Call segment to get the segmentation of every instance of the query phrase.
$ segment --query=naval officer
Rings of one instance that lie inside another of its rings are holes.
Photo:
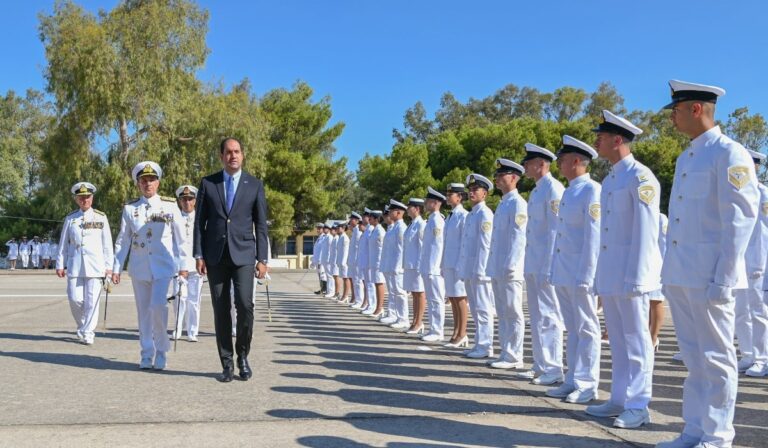
[[[444,195],[431,187],[428,187],[425,203],[425,207],[429,214],[423,234],[422,246],[420,255],[419,270],[423,280],[428,308],[429,324],[429,331],[421,339],[427,342],[440,342],[444,341],[445,287],[444,280],[441,274],[441,266],[444,249],[444,233],[445,221],[440,209],[446,199]]]
[[[56,275],[61,278],[67,277],[67,293],[72,314],[77,326],[77,335],[79,340],[88,345],[93,345],[99,312],[99,298],[104,280],[112,274],[113,251],[111,234],[108,219],[104,213],[91,207],[96,187],[88,182],[79,182],[72,186],[71,191],[79,209],[69,214],[64,220],[59,247],[56,257]]]

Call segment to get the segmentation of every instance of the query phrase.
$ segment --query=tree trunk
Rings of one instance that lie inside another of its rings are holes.
[[[129,149],[130,142],[129,144],[128,126],[126,121],[124,118],[120,118],[119,125],[120,151],[120,155],[122,160],[126,160]]]

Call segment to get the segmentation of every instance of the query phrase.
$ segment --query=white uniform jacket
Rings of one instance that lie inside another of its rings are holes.
[[[486,269],[486,276],[493,278],[502,278],[510,280],[523,280],[527,222],[528,218],[526,201],[520,195],[516,189],[503,195],[502,199],[494,214],[489,260]]]
[[[572,180],[564,191],[559,207],[557,232],[550,276],[550,283],[555,286],[571,287],[582,286],[593,287],[600,241],[600,200],[601,186],[587,173]]]
[[[108,219],[103,212],[91,208],[84,212],[80,210],[71,213],[65,218],[62,229],[58,253],[56,255],[56,269],[66,269],[68,277],[88,277],[93,278],[104,277],[107,270],[112,270],[113,252],[112,238]]]
[[[172,198],[164,198],[156,195],[151,198],[142,197],[124,206],[121,221],[121,227],[115,245],[115,256],[113,272],[120,274],[130,252],[130,273],[132,278],[143,281],[175,277],[183,267],[180,257],[180,235],[174,231],[173,221],[182,220],[180,211]]]
[[[347,260],[347,264],[350,269],[350,276],[356,272],[358,264],[357,258],[358,256],[359,244],[362,233],[359,229],[359,226],[355,226],[352,230],[350,239],[349,240],[349,247]]]
[[[460,257],[461,245],[465,223],[468,213],[460,203],[450,212],[445,222],[444,252],[442,259],[442,270],[451,269],[458,270],[462,268],[463,264]]]
[[[760,196],[757,186],[754,164],[750,155],[741,145],[722,134],[720,128],[716,126],[692,140],[688,148],[678,156],[670,199],[667,246],[662,273],[662,284],[693,288],[719,287],[724,295],[727,288],[742,289],[747,288],[745,257],[745,252],[755,224]]]
[[[768,256],[768,187],[758,182],[758,187],[760,198],[758,213],[758,218],[748,244],[745,256],[747,275],[753,278],[758,278],[765,274],[765,268]]]
[[[316,239],[313,248],[313,253],[311,257],[312,263],[316,266],[321,264],[321,256],[326,239],[326,235],[321,232]]]
[[[602,183],[601,196],[600,248],[595,283],[595,290],[597,294],[605,296],[632,296],[655,291],[661,288],[660,278],[662,262],[662,257],[658,246],[660,217],[659,204],[661,193],[659,181],[651,171],[630,154],[614,165]]]
[[[368,269],[373,270],[373,272],[381,272],[381,259],[385,230],[380,224],[372,228],[368,240]]]
[[[181,270],[186,270],[190,272],[196,272],[196,261],[193,254],[193,240],[194,230],[195,210],[189,213],[180,212],[180,219],[173,222],[174,232],[179,235],[179,255],[181,262]]]
[[[369,241],[370,235],[373,229],[371,225],[367,224],[364,231],[362,233],[359,241],[359,245],[357,259],[359,272],[362,274],[363,278],[367,278],[366,276],[366,272],[369,266]]]
[[[428,217],[424,231],[420,256],[419,269],[420,274],[424,276],[431,275],[440,275],[444,243],[444,233],[445,221],[442,215],[438,212],[434,212]]]
[[[551,267],[558,221],[558,213],[564,189],[563,185],[548,172],[536,182],[536,186],[530,193],[527,206],[528,214],[528,222],[526,232],[526,250],[524,264],[524,273],[543,276],[549,275]]]
[[[336,255],[335,264],[340,267],[346,267],[348,262],[349,250],[349,238],[345,233],[341,233],[343,234],[337,236],[336,251]]]
[[[381,273],[403,273],[403,265],[404,235],[407,227],[403,220],[401,219],[391,225],[387,231],[385,236],[383,253],[381,263]]]
[[[486,269],[490,252],[490,246],[493,227],[493,213],[484,201],[473,206],[466,219],[461,243],[460,258],[462,262],[459,272],[460,278],[464,280],[490,281],[490,279],[486,274]]]
[[[421,216],[417,216],[410,224],[407,228],[404,235],[404,241],[403,268],[406,269],[419,270],[420,255],[422,244],[425,225],[425,221]]]

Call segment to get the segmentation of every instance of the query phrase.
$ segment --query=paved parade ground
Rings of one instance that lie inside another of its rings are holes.
[[[65,294],[65,281],[52,274],[1,271],[0,276],[0,378],[2,405],[0,416],[0,447],[84,446],[425,447],[599,447],[648,446],[674,437],[681,429],[681,389],[685,366],[670,359],[676,348],[672,326],[668,320],[655,366],[652,424],[638,430],[612,429],[610,419],[587,418],[583,405],[572,405],[544,396],[545,388],[512,378],[509,372],[490,370],[482,360],[464,359],[458,350],[425,343],[384,326],[348,308],[311,294],[318,280],[313,272],[273,273],[271,282],[272,322],[268,322],[266,297],[262,287],[257,287],[256,324],[250,360],[254,373],[252,380],[221,384],[214,379],[220,372],[213,329],[212,312],[207,287],[203,298],[200,340],[196,343],[179,340],[177,351],[169,354],[167,371],[140,371],[136,311],[128,278],[110,294],[107,331],[102,329],[101,316],[94,346],[78,344]],[[768,445],[768,378],[755,379],[741,376],[735,422],[738,446],[763,447]],[[607,398],[610,384],[610,352],[603,346],[601,398]],[[526,337],[526,362],[530,364],[530,339]]]

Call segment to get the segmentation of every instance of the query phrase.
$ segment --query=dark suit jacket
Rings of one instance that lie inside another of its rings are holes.
[[[224,177],[222,170],[202,179],[197,196],[194,232],[194,256],[198,258],[202,257],[208,265],[217,265],[221,260],[224,248],[228,247],[231,260],[236,265],[241,266],[253,264],[257,261],[267,261],[268,254],[267,209],[264,188],[262,181],[243,171],[240,177],[231,211],[227,213],[226,209]]]

